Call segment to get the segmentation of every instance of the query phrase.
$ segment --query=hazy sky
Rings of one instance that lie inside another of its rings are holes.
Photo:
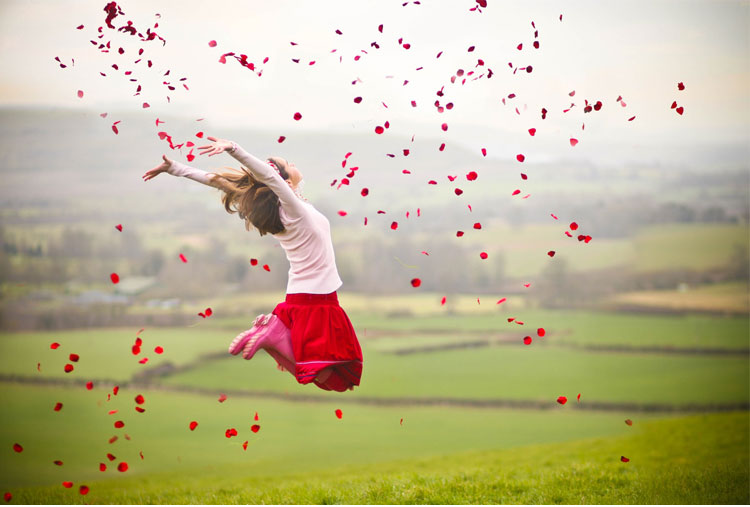
[[[487,145],[494,155],[538,149],[541,159],[587,154],[601,157],[605,148],[615,156],[638,158],[638,150],[691,160],[691,150],[700,144],[747,143],[750,136],[750,42],[750,1],[651,0],[614,2],[590,1],[489,1],[483,12],[470,12],[475,0],[422,0],[421,5],[389,0],[250,1],[126,0],[118,3],[125,13],[112,22],[118,28],[131,19],[141,33],[158,21],[157,31],[168,43],[142,41],[105,27],[103,41],[112,40],[112,52],[104,55],[91,44],[105,20],[104,0],[0,0],[0,104],[87,108],[97,112],[129,111],[150,116],[179,115],[189,119],[206,118],[214,125],[266,127],[288,137],[308,129],[332,128],[340,131],[369,132],[386,121],[392,126],[384,135],[409,137],[414,134],[461,143],[476,150]],[[268,56],[261,78],[229,57],[225,66],[218,62],[221,53],[245,53],[256,65]],[[477,72],[463,84],[449,82],[458,69]],[[602,111],[583,114],[583,100],[604,102]],[[455,108],[439,114],[433,101],[452,102]],[[490,67],[494,77],[470,80]],[[134,97],[136,84],[127,80],[136,77],[144,92]],[[179,88],[169,93],[161,81],[169,80]],[[681,117],[670,106],[674,100],[685,109]],[[539,132],[533,140],[526,131],[534,126]],[[133,64],[142,46],[144,62]],[[62,70],[53,58],[57,56],[69,67]],[[532,65],[532,73],[510,68]],[[541,120],[541,107],[549,109],[547,120]],[[575,148],[568,144],[571,136],[581,141]],[[188,92],[177,83],[185,76]],[[151,70],[145,66],[145,58],[154,61]],[[302,121],[293,120],[294,112],[302,113]],[[686,89],[678,92],[677,82],[684,82]],[[614,101],[621,95],[627,107]],[[435,94],[444,85],[445,97]],[[486,66],[474,67],[481,57]]]

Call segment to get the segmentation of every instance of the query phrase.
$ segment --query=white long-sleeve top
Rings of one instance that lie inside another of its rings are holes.
[[[280,198],[280,218],[285,230],[275,235],[285,252],[290,265],[288,276],[287,293],[327,294],[336,291],[342,284],[336,267],[329,220],[311,205],[297,196],[288,184],[271,165],[257,158],[236,145],[235,149],[227,152],[248,169],[258,181],[264,183]],[[170,175],[186,177],[207,185],[218,187],[217,183],[213,181],[214,175],[179,162],[173,161],[167,171]]]

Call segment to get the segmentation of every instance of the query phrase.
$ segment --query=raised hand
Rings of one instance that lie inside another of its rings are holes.
[[[154,178],[160,174],[167,171],[172,163],[172,161],[165,156],[167,155],[163,155],[163,162],[158,166],[146,172],[142,177],[144,181],[147,181]]]
[[[207,139],[213,142],[212,143],[204,146],[198,147],[198,150],[205,150],[198,153],[201,155],[207,154],[211,156],[221,153],[227,150],[231,150],[233,146],[231,142],[223,139],[219,139],[214,137],[208,136]]]

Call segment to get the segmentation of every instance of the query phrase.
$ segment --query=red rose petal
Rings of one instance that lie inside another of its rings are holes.
[[[526,336],[525,338],[524,336],[523,343],[526,345],[530,345],[532,342],[532,337],[530,336]]]
[[[411,285],[416,288],[420,286],[421,285],[421,281],[419,278],[415,278],[410,281]]]
[[[50,344],[50,349],[54,349],[52,350],[59,348],[60,344],[56,342],[52,342],[54,343]]]
[[[106,471],[107,468],[106,464],[102,463],[100,463],[99,466],[99,470],[102,472]]]
[[[564,396],[560,396],[559,398],[558,396],[557,402],[562,405],[564,405],[568,401],[566,397]]]
[[[107,457],[110,461],[114,461],[116,458],[115,456],[110,453],[109,454],[108,452]]]
[[[140,394],[138,394],[135,398],[135,402],[140,405],[141,403],[142,405],[145,401],[145,398]]]
[[[552,250],[547,252],[547,255],[551,257],[555,257],[554,256],[556,252]]]
[[[119,391],[119,385],[118,387],[117,385],[113,387],[113,395],[117,395]]]
[[[69,360],[73,362],[77,362],[79,359],[80,358],[78,354],[71,353],[69,356]]]
[[[535,136],[536,130],[535,128],[531,128],[529,129],[528,130],[528,131],[531,136]]]
[[[121,462],[120,464],[119,462],[117,469],[121,472],[125,472],[127,471],[129,467],[127,463],[128,462]]]
[[[685,89],[685,87],[683,83],[684,82],[679,82],[678,85],[678,90],[680,90],[680,91]]]
[[[518,154],[516,157],[517,161],[520,162],[524,162],[525,158],[526,157],[522,154]]]
[[[68,363],[68,364],[65,365],[64,370],[67,373],[71,372],[74,370],[74,366],[73,365]]]
[[[255,424],[251,426],[251,430],[253,433],[257,433],[259,431],[260,427],[260,425]]]
[[[123,228],[122,229],[122,224],[119,224],[115,226],[116,229],[121,232]]]
[[[59,411],[63,408],[63,404],[61,402],[57,402],[55,406],[54,407],[54,411],[60,412]]]
[[[209,47],[215,47],[217,46],[217,42],[214,40],[212,40],[208,42]]]
[[[368,188],[363,188],[361,191],[361,195],[364,197],[368,195],[369,193],[369,192]]]
[[[545,329],[543,328],[538,328],[537,331],[537,335],[540,337],[544,337],[546,333]]]
[[[264,270],[268,272],[270,272],[270,268],[268,264],[264,264],[263,267]]]
[[[361,103],[362,99],[362,98],[363,97],[359,96],[353,99],[354,102],[358,104]]]
[[[681,115],[683,115],[684,109],[682,106],[676,108],[676,112]]]
[[[439,147],[439,151],[444,151],[446,145],[444,144],[446,143],[442,143]]]
[[[478,178],[478,174],[474,171],[470,171],[466,176],[467,180],[472,181],[476,180]]]
[[[148,362],[148,358],[146,357],[145,357],[140,360],[139,361],[140,364],[146,364]]]
[[[89,490],[89,487],[85,485],[81,485],[79,489],[79,493],[82,495],[84,495],[88,494]]]
[[[59,460],[55,460],[53,463],[58,466],[62,466],[63,465],[63,461]]]
[[[624,456],[621,456],[620,460],[623,462],[629,462],[630,460],[630,459]]]
[[[230,438],[234,436],[237,436],[238,434],[237,430],[234,428],[230,428],[225,431],[225,436],[226,438]]]
[[[521,193],[521,190],[519,189],[517,189],[512,192],[512,196],[513,196],[517,195]]]
[[[115,284],[119,283],[120,279],[118,274],[116,273],[111,273],[110,277],[113,284]]]
[[[222,403],[227,399],[227,398],[226,394],[222,393],[221,393],[218,399],[219,402]]]
[[[464,232],[462,231],[457,231],[456,236],[458,237],[462,237],[464,234]]]
[[[338,419],[342,419],[343,415],[343,413],[340,409],[336,409],[335,412],[335,414]]]
[[[628,419],[626,419],[625,422],[628,426],[632,426],[633,424],[632,420]]]
[[[381,126],[376,126],[375,129],[375,133],[378,134],[382,134],[384,132],[384,128]]]
[[[464,191],[459,188],[455,188],[454,191],[454,193],[458,196],[460,196],[463,192]]]
[[[84,94],[85,93],[81,90],[78,90],[77,94],[78,98],[83,98]]]
[[[248,441],[246,441],[242,444],[243,450],[247,450],[248,445]]]
[[[448,126],[447,123],[443,123],[441,126],[441,128],[443,131],[447,131],[448,130]]]
[[[477,222],[478,223],[474,223],[473,228],[476,230],[480,230],[482,228],[481,223]]]
[[[184,263],[186,263],[188,262],[184,254],[180,253],[179,256],[180,260]]]
[[[208,317],[210,317],[212,314],[213,313],[211,308],[210,307],[205,309],[205,315]]]
[[[197,426],[198,426],[198,422],[196,421],[192,421],[189,423],[189,427],[191,431],[194,431]]]
[[[480,258],[484,260],[488,258],[488,254],[485,252],[481,252],[480,254]]]
[[[68,488],[72,488],[73,484],[73,482],[69,481],[63,481],[62,484],[63,487]]]
[[[277,140],[278,143],[283,143],[286,138],[285,136],[279,136],[279,138]]]
[[[131,351],[133,355],[137,355],[136,356],[140,354],[141,350],[140,346],[137,344],[136,344],[131,347]]]
[[[302,115],[298,112],[296,112],[293,117],[294,117],[295,120],[299,121],[302,117]]]
[[[252,258],[251,260],[250,258],[250,263],[252,266],[256,266],[258,264],[258,260],[254,258]]]
[[[393,221],[390,227],[392,230],[396,230],[398,227],[398,222],[394,221]]]
[[[340,210],[339,212],[338,210],[338,215],[343,217],[347,215],[347,212],[342,210]]]
[[[577,402],[580,402],[581,393],[580,392],[577,396]]]
[[[569,142],[572,147],[576,146],[578,144],[578,140],[574,138],[570,138]]]
[[[4,499],[6,502],[10,502],[12,498],[12,494],[10,492],[6,492],[5,494],[4,492]]]
[[[156,348],[155,346],[154,352],[157,354],[162,354],[164,350],[161,346],[157,346]]]
[[[496,304],[500,304],[505,302],[508,299],[504,297],[500,299],[499,299]]]
[[[441,306],[446,304],[447,299],[444,295],[441,300]]]
[[[569,226],[569,228],[573,231],[577,230],[578,228],[578,224],[576,222],[572,222]]]
[[[124,427],[124,422],[119,420],[114,423],[114,427],[119,429],[120,428]]]
[[[257,421],[259,420],[259,417],[257,412],[255,412],[254,416],[254,420]]]
[[[23,451],[23,447],[19,444],[18,443],[14,443],[13,448],[14,451],[18,453],[22,452]]]

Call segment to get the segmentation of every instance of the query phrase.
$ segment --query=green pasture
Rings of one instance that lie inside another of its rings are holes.
[[[721,313],[744,314],[750,314],[750,288],[747,281],[741,281],[694,287],[686,287],[674,290],[638,291],[618,294],[609,299],[616,306],[626,306],[631,309],[659,309],[685,311],[696,311]]]
[[[416,424],[409,416],[403,425],[386,426],[366,417],[353,416],[348,409],[340,421],[331,418],[331,414],[307,415],[300,435],[284,434],[271,423],[263,427],[246,453],[241,451],[237,442],[223,447],[205,443],[192,448],[188,442],[199,435],[177,436],[182,457],[203,446],[215,450],[200,457],[202,463],[175,462],[174,455],[164,459],[162,454],[144,450],[145,460],[135,463],[127,474],[105,473],[94,479],[92,473],[63,473],[62,468],[54,471],[56,485],[30,487],[10,481],[1,487],[14,494],[13,503],[63,504],[78,503],[157,504],[628,504],[748,504],[750,472],[748,448],[748,412],[694,416],[647,421],[636,417],[632,427],[625,426],[622,416],[612,418],[610,435],[597,434],[588,427],[588,435],[554,442],[538,440],[560,429],[559,414],[545,413],[546,425],[512,427],[517,412],[498,411],[501,417],[495,418],[492,411],[467,411],[466,415],[436,411]],[[456,450],[456,442],[469,438],[478,426],[495,429],[476,435],[479,439],[518,432],[533,435],[533,445],[489,448],[492,442],[483,442],[479,451]],[[425,437],[424,431],[433,433],[432,449],[440,449],[439,454],[404,456]],[[86,497],[58,485],[64,479],[92,488]],[[325,432],[326,438],[319,443],[310,438],[288,455],[284,452],[298,439]],[[435,420],[455,421],[456,427],[439,427],[443,431],[432,432]],[[367,462],[371,453],[391,454],[386,462]],[[16,455],[14,467],[23,467],[22,461],[36,461],[39,457]],[[157,470],[152,462],[163,459],[166,467]],[[364,429],[373,429],[378,433],[363,439]],[[294,424],[284,419],[275,419],[280,424]],[[626,456],[631,462],[622,463],[619,456]],[[162,450],[170,445],[159,439]],[[588,414],[583,421],[598,417]]]
[[[506,410],[433,407],[379,407],[349,404],[340,394],[329,393],[324,402],[308,403],[231,396],[221,404],[216,396],[143,390],[122,389],[113,397],[110,390],[19,385],[4,382],[0,391],[0,443],[0,488],[11,489],[72,481],[77,484],[134,477],[146,480],[158,472],[180,473],[186,483],[224,467],[251,477],[304,474],[348,466],[389,462],[395,460],[431,457],[472,450],[503,449],[533,444],[569,441],[596,436],[606,437],[626,434],[630,429],[622,422],[627,416],[639,423],[654,416],[619,413],[584,413],[560,406],[548,411]],[[134,411],[136,393],[145,396],[144,413]],[[130,464],[127,474],[115,469],[121,460]],[[250,430],[256,411],[260,428],[256,434]],[[227,428],[236,428],[238,435],[229,439],[225,435]],[[20,454],[11,449],[16,442],[25,448]],[[57,402],[64,403],[61,412],[52,410]],[[116,420],[126,423],[120,430],[113,427]],[[107,472],[99,472],[99,462],[107,464]],[[189,422],[198,421],[198,427],[190,432]],[[342,420],[336,417],[335,409],[343,410]],[[106,453],[111,453],[118,458],[110,463]],[[107,443],[111,436],[120,437],[113,444]],[[63,466],[53,465],[54,460],[63,460]],[[249,442],[246,452],[242,447],[244,440]]]
[[[365,360],[361,386],[348,396],[354,399],[359,397],[396,398],[440,398],[534,400],[554,404],[558,396],[564,395],[572,400],[581,392],[581,403],[588,401],[643,404],[656,403],[671,405],[708,405],[718,403],[747,403],[750,398],[748,383],[750,366],[746,355],[727,357],[676,356],[655,354],[603,353],[532,345],[527,347],[523,345],[450,350],[402,355],[379,353],[370,349],[363,349]],[[265,355],[259,355],[250,362],[234,357],[212,361],[194,369],[163,378],[162,382],[171,385],[186,385],[198,388],[237,389],[318,395],[326,394],[316,387],[299,385],[286,373],[276,372],[274,361]]]

